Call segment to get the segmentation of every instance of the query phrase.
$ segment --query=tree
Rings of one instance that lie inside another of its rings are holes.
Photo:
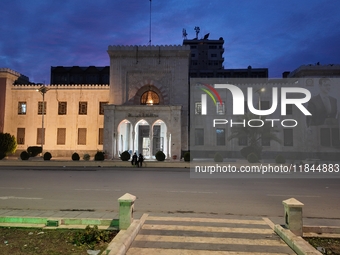
[[[9,153],[14,154],[17,148],[17,145],[16,138],[8,133],[0,133],[0,152],[4,153],[6,155]]]
[[[251,123],[252,125],[256,125],[260,126],[260,122],[259,116],[255,115],[251,113],[248,113],[243,116],[242,120],[238,120],[239,123],[245,120],[245,126],[239,124],[235,125],[231,128],[231,134],[228,138],[229,141],[236,138],[241,139],[247,139],[248,143],[247,149],[243,156],[246,158],[249,154],[253,152],[253,153],[257,154],[258,158],[261,158],[262,148],[262,140],[272,141],[271,140],[281,143],[281,141],[276,134],[279,133],[279,129],[275,125],[272,127],[272,121],[263,121],[263,126],[259,127],[252,127],[248,125],[248,121],[251,120],[258,119],[259,121]]]

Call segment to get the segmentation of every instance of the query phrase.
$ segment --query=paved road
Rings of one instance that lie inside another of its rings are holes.
[[[229,214],[274,217],[283,215],[282,200],[293,197],[304,203],[304,217],[340,218],[340,179],[221,179],[196,179],[190,178],[189,169],[145,169],[141,170],[125,168],[110,169],[106,168],[72,167],[12,167],[2,166],[0,170],[0,209],[68,210],[85,210],[118,211],[117,198],[127,192],[137,196],[135,209],[140,212],[165,213],[197,213],[225,215]]]

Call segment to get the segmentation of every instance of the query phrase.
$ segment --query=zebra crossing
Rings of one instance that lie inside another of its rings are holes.
[[[225,218],[208,218],[170,217],[148,216],[140,231],[131,245],[127,253],[129,255],[151,255],[155,254],[160,255],[191,255],[196,254],[201,255],[205,254],[218,255],[224,254],[233,255],[247,255],[251,254],[272,255],[295,254],[274,232],[265,219],[259,218],[245,219]]]

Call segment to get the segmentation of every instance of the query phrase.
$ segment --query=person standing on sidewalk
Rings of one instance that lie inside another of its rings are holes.
[[[142,167],[142,162],[143,164],[144,159],[143,155],[140,153],[138,159],[138,167]]]
[[[132,157],[131,165],[132,164],[133,165],[137,165],[138,167],[138,158],[136,153],[134,153]]]

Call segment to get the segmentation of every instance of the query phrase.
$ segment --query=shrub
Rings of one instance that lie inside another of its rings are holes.
[[[248,162],[251,163],[259,163],[259,161],[258,156],[254,153],[250,153],[247,158]]]
[[[218,153],[217,152],[214,156],[214,162],[223,162],[223,157]]]
[[[105,153],[101,151],[97,151],[97,152],[94,157],[94,160],[97,161],[104,161],[105,155]]]
[[[50,152],[45,152],[43,156],[43,159],[45,160],[49,160],[53,157],[52,156]]]
[[[6,153],[2,151],[0,151],[0,160],[6,157]]]
[[[165,155],[162,151],[158,151],[155,155],[155,156],[158,162],[159,161],[164,161],[165,159]]]
[[[249,154],[254,153],[255,153],[258,159],[262,158],[261,157],[261,148],[256,148],[252,146],[248,146],[243,148],[240,150],[242,156],[247,159]]]
[[[28,160],[29,158],[30,157],[28,152],[26,151],[22,151],[20,155],[21,160]]]
[[[89,161],[90,159],[90,155],[89,154],[85,154],[84,153],[83,158],[85,161]]]
[[[275,159],[275,162],[279,164],[285,164],[286,162],[285,158],[280,154],[278,154]]]
[[[71,238],[73,244],[79,246],[85,245],[90,249],[94,249],[96,244],[104,242],[109,242],[111,241],[113,237],[111,233],[111,231],[103,230],[99,230],[97,225],[94,225],[92,229],[89,225],[85,228],[85,231],[80,231],[76,232],[72,239]]]
[[[185,152],[184,157],[184,161],[188,162],[191,161],[190,154],[190,152]]]
[[[75,152],[75,153],[72,154],[72,160],[75,161],[79,161],[80,159],[80,158],[79,154]]]
[[[30,157],[34,157],[41,153],[42,153],[42,147],[38,146],[31,146],[27,148],[27,152],[29,153]]]
[[[129,152],[128,151],[124,151],[124,152],[120,154],[120,157],[122,161],[128,161],[129,160],[131,156]]]
[[[1,160],[6,157],[6,153],[2,151],[0,151],[0,160]]]
[[[9,133],[0,133],[0,151],[6,155],[9,153],[13,153],[15,152],[17,147],[17,143],[15,137],[10,135]]]

